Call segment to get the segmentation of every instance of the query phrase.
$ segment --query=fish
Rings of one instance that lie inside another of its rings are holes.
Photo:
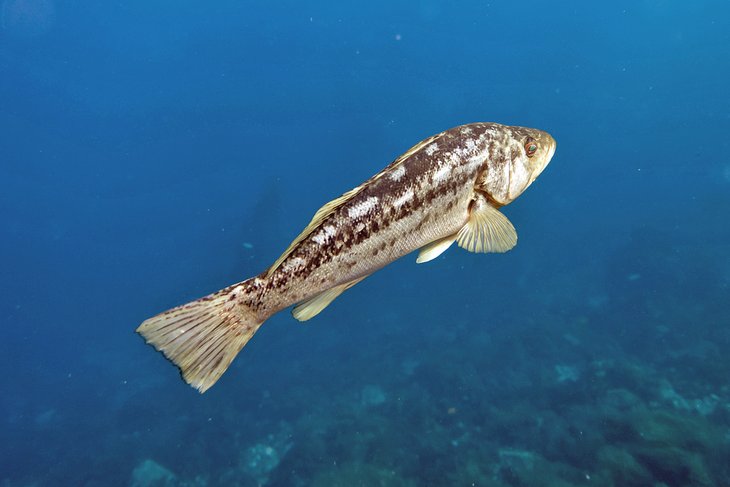
[[[454,244],[473,253],[506,252],[517,244],[517,234],[513,225],[499,209],[521,195],[543,171],[554,155],[557,143],[549,133],[537,129],[486,122],[457,126],[422,140],[368,180],[326,204],[316,211],[311,221],[274,263],[260,274],[183,305],[176,307],[143,321],[136,331],[151,345],[179,368],[183,379],[202,394],[214,385],[264,322],[274,314],[293,305],[292,315],[296,320],[306,321],[320,313],[341,294],[384,266],[418,249],[417,264],[435,260]]]

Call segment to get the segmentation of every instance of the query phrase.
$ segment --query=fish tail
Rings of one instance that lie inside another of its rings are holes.
[[[181,375],[186,382],[202,393],[211,387],[227,369],[235,357],[255,333],[264,321],[247,303],[255,302],[248,295],[248,280],[207,296],[164,312],[144,321],[136,330],[144,339],[180,369]]]

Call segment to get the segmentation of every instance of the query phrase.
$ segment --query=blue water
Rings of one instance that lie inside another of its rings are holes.
[[[323,486],[332,485],[649,486],[730,485],[730,255],[730,49],[730,4],[719,1],[675,2],[387,2],[87,2],[44,0],[2,0],[0,10],[0,372],[0,483],[4,486]],[[553,162],[529,190],[504,211],[520,234],[517,248],[506,254],[475,255],[454,247],[435,262],[417,266],[412,254],[353,287],[305,326],[284,312],[268,320],[213,389],[201,396],[180,379],[177,370],[133,332],[142,319],[261,272],[272,263],[320,205],[365,180],[415,143],[441,130],[477,120],[543,128],[559,142]]]

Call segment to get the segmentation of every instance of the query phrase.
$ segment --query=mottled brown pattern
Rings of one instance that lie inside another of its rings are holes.
[[[305,321],[317,314],[339,293],[382,267],[414,250],[456,235],[463,228],[471,229],[480,216],[477,204],[497,207],[508,204],[520,195],[546,166],[555,151],[555,142],[549,135],[538,130],[487,123],[477,123],[451,129],[420,142],[366,182],[320,208],[312,220],[266,272],[203,298],[145,320],[137,330],[151,344],[179,367],[185,380],[202,392],[213,385],[265,320],[278,311],[295,303],[309,301],[295,309],[294,317]],[[525,153],[525,139],[534,140],[537,148]],[[432,247],[421,261],[437,257]],[[471,251],[484,251],[485,247],[468,247]],[[323,298],[307,301],[319,294]]]
[[[321,223],[321,226],[334,225],[338,231],[335,239],[327,245],[319,246],[313,243],[311,237],[302,242],[289,258],[305,259],[306,265],[293,274],[298,277],[307,277],[313,270],[337,255],[348,251],[382,229],[387,229],[392,223],[409,215],[415,210],[431,203],[437,197],[446,194],[454,194],[470,179],[474,178],[476,171],[460,175],[460,177],[446,180],[443,184],[434,185],[433,174],[443,154],[454,151],[462,139],[457,128],[446,132],[437,142],[439,149],[429,156],[426,152],[426,146],[400,163],[405,170],[404,180],[395,180],[386,174],[394,170],[390,166],[384,170],[386,176],[377,178],[371,185],[366,185],[365,189]],[[369,214],[351,221],[347,216],[348,210],[375,196],[384,208],[374,214]],[[276,287],[286,284],[284,265],[272,277],[270,287]],[[409,190],[413,190],[414,197],[399,208],[392,206],[393,200]],[[365,228],[359,232],[354,232],[354,225],[360,222],[365,222]],[[476,129],[471,137],[478,137],[480,131]],[[488,124],[476,124],[484,127]]]
[[[417,214],[410,231],[422,234],[434,222],[438,215],[453,213],[466,192],[473,192],[478,178],[484,173],[488,164],[503,165],[511,158],[516,157],[515,148],[507,143],[515,138],[528,137],[532,130],[487,123],[478,123],[451,129],[436,137],[437,150],[428,149],[433,143],[424,145],[407,157],[397,159],[390,165],[364,183],[361,190],[330,214],[305,238],[299,243],[265,281],[265,292],[283,294],[292,286],[298,286],[323,268],[342,265],[342,275],[349,275],[358,264],[350,258],[342,259],[339,257],[355,253],[376,257],[383,255],[386,247],[395,248],[399,242],[392,236],[380,242],[380,235],[388,234],[395,225]],[[323,284],[338,284],[334,281],[340,273],[335,267],[316,279],[316,288],[321,289]],[[479,163],[466,170],[468,159],[457,155],[467,150],[467,141],[471,142],[474,154],[481,154]],[[378,198],[375,209],[351,219],[349,213],[373,198]],[[316,243],[320,229],[330,226],[335,229],[335,235],[324,243]],[[414,195],[397,208],[394,202],[411,191]],[[437,172],[445,165],[449,166],[448,176],[437,179]],[[442,202],[443,208],[432,207],[437,200]],[[392,177],[396,171],[404,172],[400,178]],[[466,126],[472,131],[465,136],[462,132]],[[360,246],[366,246],[368,250],[354,252]]]

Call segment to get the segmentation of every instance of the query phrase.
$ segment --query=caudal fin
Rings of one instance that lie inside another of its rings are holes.
[[[243,286],[235,285],[213,294],[167,311],[144,321],[136,330],[148,343],[152,345],[180,369],[183,379],[202,393],[208,389],[216,382],[229,366],[234,358],[262,324],[253,312],[243,305],[236,295],[243,292]]]

